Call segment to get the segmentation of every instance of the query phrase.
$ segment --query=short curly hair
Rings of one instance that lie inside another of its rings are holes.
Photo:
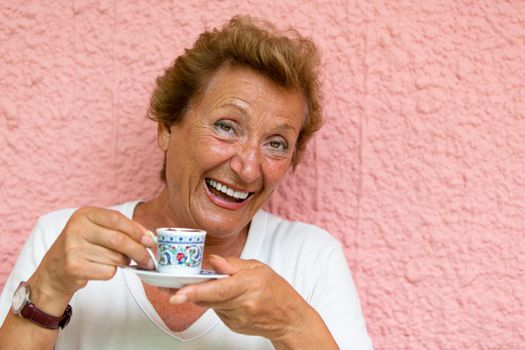
[[[296,30],[279,31],[269,22],[245,16],[235,16],[219,30],[215,29],[201,33],[194,45],[175,60],[156,81],[156,87],[152,95],[148,112],[149,118],[168,127],[182,121],[189,106],[201,96],[213,74],[225,64],[250,68],[270,79],[279,86],[291,91],[303,93],[306,101],[307,109],[304,123],[298,137],[296,149],[292,159],[292,165],[294,169],[304,154],[307,142],[322,125],[321,96],[318,72],[320,65],[319,53],[313,41],[300,35]],[[165,181],[165,164],[160,177]]]

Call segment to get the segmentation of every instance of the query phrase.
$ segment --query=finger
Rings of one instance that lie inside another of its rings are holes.
[[[97,245],[91,245],[88,251],[84,252],[84,257],[88,260],[96,263],[122,267],[128,266],[130,262],[130,258],[125,255],[110,249]]]
[[[118,267],[112,265],[102,264],[91,262],[88,269],[87,269],[83,276],[84,279],[89,280],[108,280],[114,277]]]
[[[85,238],[91,243],[107,248],[130,258],[137,262],[137,264],[143,267],[148,267],[149,269],[153,269],[154,265],[145,247],[124,233],[98,226]]]
[[[205,283],[184,287],[177,292],[169,301],[174,304],[181,304],[187,301],[198,303],[203,306],[217,305],[229,300],[246,292],[249,288],[250,282],[245,279],[226,278],[216,281],[212,281]],[[244,270],[255,269],[264,265],[256,260],[244,260],[234,257],[223,258],[217,255],[211,255],[209,259],[210,263],[217,273],[235,275]]]
[[[233,275],[238,273],[243,270],[255,269],[265,265],[256,260],[245,260],[235,257],[230,257],[224,258],[218,255],[210,255],[209,259],[210,263],[215,271],[221,274],[226,274]]]
[[[241,270],[241,268],[233,259],[230,259],[231,262],[218,255],[212,255],[209,257],[209,261],[212,267],[216,272],[220,274],[224,274],[233,275],[237,273]]]
[[[145,235],[141,238],[141,242],[142,244],[151,248],[157,247],[156,246],[156,236],[152,231],[148,230],[147,230]]]
[[[152,242],[150,235],[147,229],[138,223],[128,218],[120,212],[113,210],[102,208],[90,208],[86,210],[86,216],[88,220],[97,225],[110,229],[122,232],[126,234],[137,242],[145,241],[148,242]]]
[[[211,281],[204,283],[186,286],[178,290],[177,293],[170,298],[170,303],[175,304],[181,304],[188,301],[196,303],[205,303],[208,305],[217,305],[228,301],[242,294],[246,291],[245,285],[234,281],[234,277],[224,278],[225,279]]]

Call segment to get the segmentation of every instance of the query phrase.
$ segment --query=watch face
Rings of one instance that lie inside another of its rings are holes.
[[[27,300],[27,289],[25,285],[20,285],[15,292],[13,297],[12,306],[13,311],[17,314],[19,313],[25,304]]]

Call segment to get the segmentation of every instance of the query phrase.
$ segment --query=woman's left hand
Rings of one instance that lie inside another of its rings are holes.
[[[295,348],[291,344],[304,341],[311,336],[323,339],[322,335],[327,333],[329,339],[324,338],[324,347],[327,340],[334,341],[330,333],[317,313],[295,290],[287,281],[276,273],[268,266],[256,260],[243,260],[233,257],[223,258],[212,254],[210,258],[210,263],[216,272],[223,274],[229,274],[231,277],[206,283],[186,286],[180,289],[170,299],[171,304],[181,304],[187,302],[191,302],[202,307],[213,308],[222,321],[234,332],[250,335],[262,336],[272,341],[277,348]],[[308,344],[312,345],[315,341]]]

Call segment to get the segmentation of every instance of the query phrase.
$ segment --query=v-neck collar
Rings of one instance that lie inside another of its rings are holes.
[[[130,292],[138,306],[153,323],[165,333],[183,342],[194,340],[206,334],[219,324],[220,319],[213,309],[209,309],[202,314],[199,318],[184,331],[174,332],[168,328],[147,297],[140,278],[133,272],[129,270],[119,269],[122,274]],[[247,238],[240,257],[242,259],[257,259],[260,251],[266,229],[267,213],[261,210],[254,216],[251,222]],[[142,201],[132,201],[124,204],[119,208],[121,212],[132,220],[135,208]]]

